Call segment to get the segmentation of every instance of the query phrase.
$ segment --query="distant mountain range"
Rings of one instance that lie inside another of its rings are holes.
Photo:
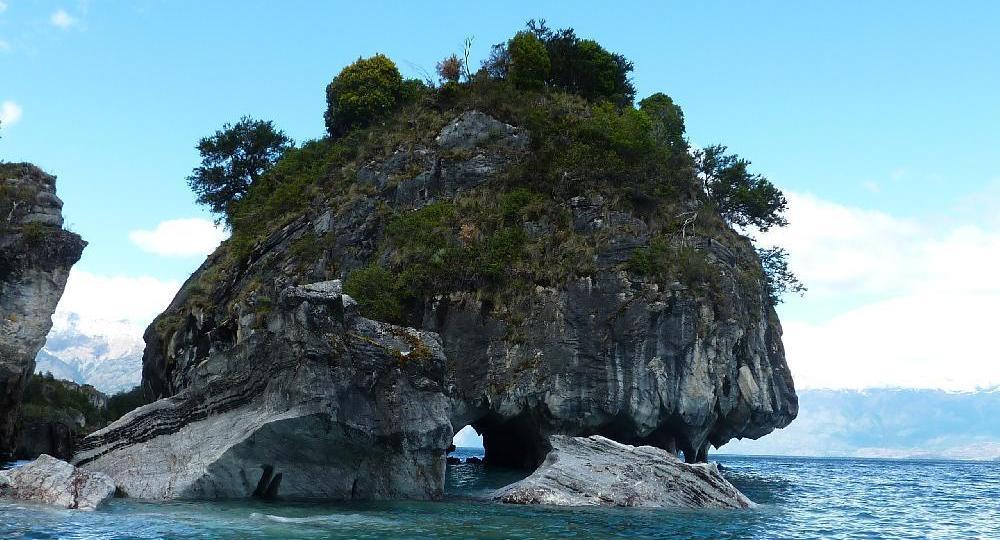
[[[57,313],[53,317],[53,327],[49,334],[45,345],[36,358],[36,373],[50,372],[57,378],[70,380],[83,384],[90,384],[105,393],[112,394],[130,389],[139,384],[141,377],[143,347],[142,329],[124,321],[101,321],[83,320],[75,314]]]
[[[956,393],[939,390],[893,389],[845,390],[799,390],[800,410],[798,418],[789,426],[757,440],[732,441],[719,449],[717,453],[755,455],[790,455],[794,456],[1000,460],[1000,387],[976,392]],[[482,447],[482,439],[468,426],[456,434],[455,445],[467,447]]]
[[[989,460],[1000,459],[1000,387],[972,392],[947,392],[939,390],[899,389],[839,390],[799,390],[800,411],[797,419],[789,426],[757,440],[732,441],[717,452],[742,454],[903,458],[939,458]]]

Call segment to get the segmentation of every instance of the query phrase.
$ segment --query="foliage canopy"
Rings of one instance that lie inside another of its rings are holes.
[[[395,63],[383,54],[377,54],[369,58],[361,58],[343,69],[329,84],[326,91],[328,107],[324,117],[327,129],[331,136],[341,135],[353,127],[367,125],[375,119],[391,110],[401,98],[404,90],[403,80]]]
[[[196,146],[203,160],[187,179],[189,185],[196,194],[198,203],[206,205],[230,224],[231,207],[245,196],[252,185],[295,144],[281,131],[276,129],[271,121],[257,120],[244,115],[235,125],[226,124],[212,136],[202,138]]]

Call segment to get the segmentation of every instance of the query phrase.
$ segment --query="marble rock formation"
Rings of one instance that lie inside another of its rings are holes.
[[[550,440],[551,450],[542,465],[525,479],[500,489],[493,495],[493,499],[502,503],[571,506],[595,506],[701,508],[737,509],[750,507],[754,504],[724,478],[714,463],[686,464],[672,454],[656,447],[624,445],[600,436],[576,437],[553,435]]]
[[[15,442],[15,431],[23,389],[35,366],[35,359],[52,325],[51,317],[64,290],[70,269],[79,259],[86,244],[79,235],[62,229],[61,200],[55,195],[55,179],[31,164],[0,164],[0,459],[11,456]]]
[[[584,259],[579,269],[557,282],[541,280],[500,297],[468,285],[422,299],[406,316],[408,328],[371,321],[355,314],[330,278],[347,278],[354,270],[373,263],[388,264],[394,253],[384,250],[386,218],[443,202],[490,200],[505,189],[505,173],[528,162],[532,150],[527,131],[473,110],[458,116],[436,134],[352,169],[351,190],[316,196],[305,209],[262,238],[235,262],[226,244],[208,258],[146,332],[142,385],[149,400],[159,400],[87,439],[75,462],[110,474],[128,493],[153,497],[215,497],[275,493],[337,498],[437,497],[442,493],[445,452],[453,432],[469,424],[483,435],[487,464],[533,468],[544,462],[554,435],[606,437],[623,443],[681,453],[689,463],[706,461],[709,448],[736,438],[757,438],[789,423],[797,415],[797,399],[782,347],[780,323],[764,288],[760,262],[749,240],[724,226],[681,234],[662,230],[631,207],[596,193],[553,199],[563,236],[575,238]],[[629,259],[655,237],[695,254],[713,281],[653,277],[630,270]],[[555,223],[524,221],[524,238],[549,238]],[[696,196],[670,203],[698,205]],[[279,488],[268,489],[281,476]]]
[[[252,314],[239,318],[239,343],[227,350],[218,351],[195,369],[198,383],[175,395],[140,408],[85,439],[73,462],[82,468],[108,474],[126,495],[145,499],[271,497],[339,499],[436,498],[442,495],[446,450],[453,436],[443,382],[444,358],[436,335],[365,319],[355,313],[353,300],[341,294],[339,281],[285,287],[274,309],[262,320]]]
[[[13,469],[0,472],[0,499],[21,502],[52,505],[70,509],[93,510],[115,494],[115,485],[109,477],[101,473],[83,471],[59,459],[43,454],[33,461]]]

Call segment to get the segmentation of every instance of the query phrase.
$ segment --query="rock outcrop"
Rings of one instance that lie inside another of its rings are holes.
[[[145,333],[142,388],[153,403],[87,439],[75,462],[110,475],[131,494],[150,497],[245,496],[268,491],[260,477],[283,474],[278,494],[337,498],[436,497],[441,493],[444,458],[453,431],[470,424],[483,434],[487,464],[537,467],[549,452],[552,435],[596,436],[683,453],[686,462],[706,461],[709,447],[737,437],[759,437],[795,418],[797,401],[781,343],[781,327],[764,287],[760,262],[751,244],[688,193],[663,201],[653,217],[627,192],[597,193],[566,186],[545,195],[510,191],[508,176],[529,166],[534,150],[527,131],[474,111],[467,110],[427,137],[418,133],[383,158],[339,165],[332,174],[347,176],[338,190],[329,178],[307,206],[236,254],[233,239],[210,256]],[[332,280],[371,267],[389,268],[385,281],[357,285],[369,309],[384,307],[406,326],[393,326],[368,320],[339,305]],[[668,267],[641,270],[633,260],[656,247],[671,257]],[[468,262],[463,256],[477,260],[458,276],[445,273]],[[674,219],[678,215],[702,215],[700,222]],[[503,259],[515,244],[525,255]],[[428,292],[416,291],[428,282],[438,287]],[[398,274],[412,281],[390,283]],[[415,244],[429,252],[412,254]]]
[[[128,496],[150,499],[191,498],[283,497],[336,499],[435,498],[442,496],[446,450],[453,436],[444,381],[445,361],[436,335],[368,320],[355,314],[354,302],[340,292],[339,281],[285,287],[268,315],[244,314],[234,332],[241,337],[237,346],[218,352],[195,368],[196,384],[171,397],[140,408],[87,438],[74,460],[79,467],[107,473]]]
[[[109,397],[90,385],[83,385],[70,381],[57,379],[49,374],[36,374],[30,378],[25,389],[22,404],[22,413],[19,419],[14,456],[17,460],[32,460],[44,453],[65,460],[71,459],[79,440],[89,433],[107,425]]]
[[[740,509],[752,507],[753,503],[723,477],[714,463],[686,464],[672,454],[656,447],[624,445],[599,436],[573,437],[555,435],[550,438],[551,450],[540,467],[525,479],[500,489],[492,497],[499,502],[514,504],[535,504],[569,506],[595,506]]]
[[[52,505],[69,509],[94,510],[115,494],[115,485],[109,477],[103,474],[83,471],[59,459],[43,454],[33,461],[11,470],[0,471],[0,499],[22,502]]]
[[[0,164],[0,457],[9,456],[13,449],[15,427],[24,385],[34,370],[36,357],[52,324],[51,317],[62,294],[71,266],[78,261],[86,244],[77,234],[63,230],[61,212],[62,203],[55,193],[55,178],[28,164]]]

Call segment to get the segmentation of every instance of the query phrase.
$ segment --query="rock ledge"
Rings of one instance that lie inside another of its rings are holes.
[[[531,475],[494,493],[493,500],[514,504],[540,504],[566,506],[599,506],[707,508],[738,509],[755,505],[723,477],[714,463],[686,464],[670,453],[654,447],[625,445],[600,436],[574,437],[556,435],[549,438],[552,449],[541,466]]]

